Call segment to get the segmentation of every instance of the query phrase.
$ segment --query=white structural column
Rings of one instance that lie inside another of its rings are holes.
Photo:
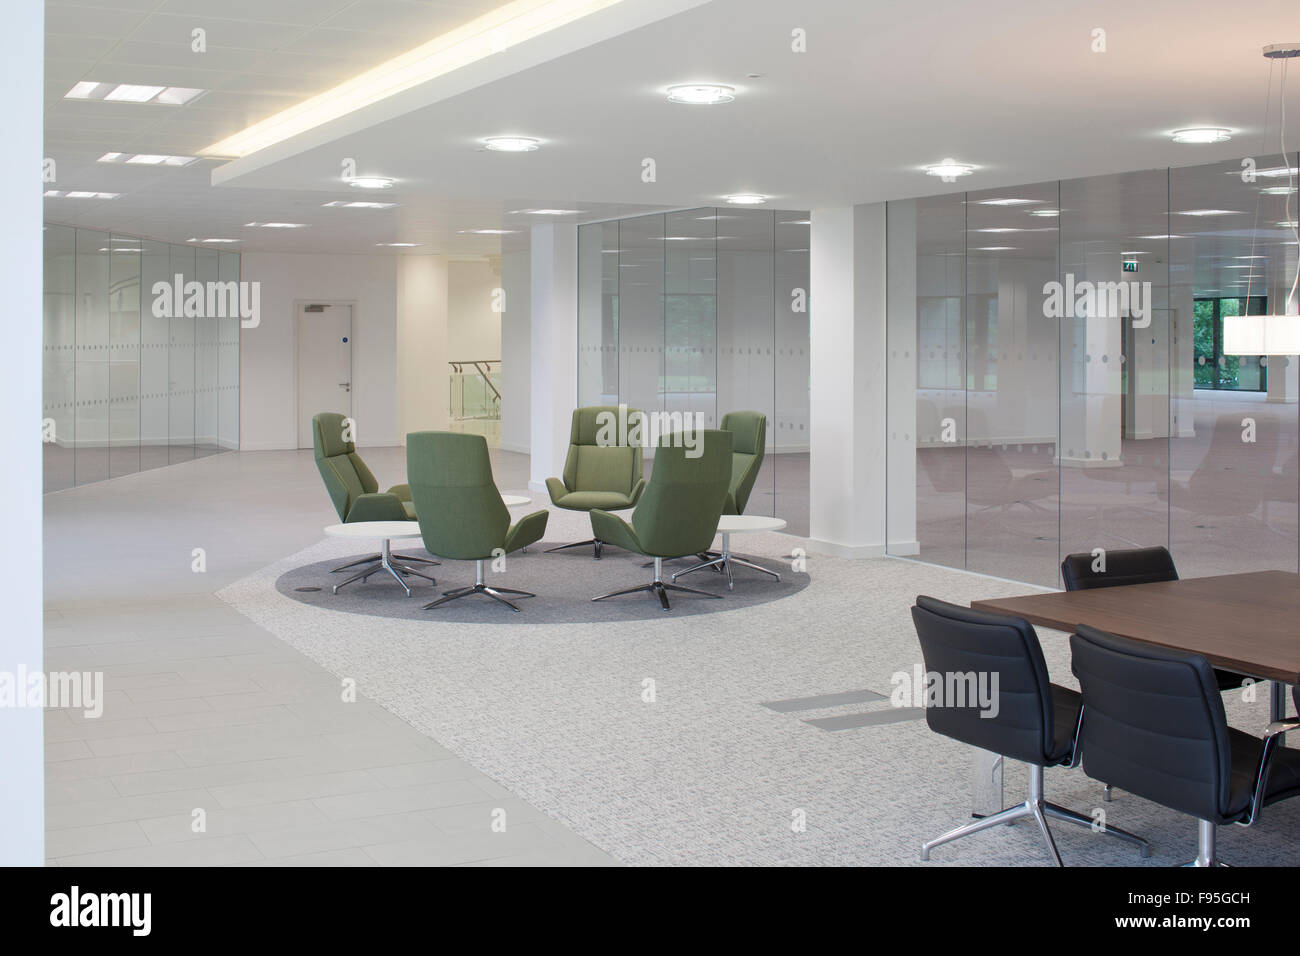
[[[0,400],[19,430],[6,458],[5,493],[10,506],[6,526],[6,547],[9,557],[0,587],[5,611],[5,625],[0,630],[0,673],[20,697],[0,707],[0,749],[4,762],[4,780],[0,790],[0,866],[39,866],[44,864],[44,794],[43,709],[26,705],[26,680],[14,686],[22,675],[41,675],[43,666],[42,559],[42,453],[36,437],[42,417],[42,323],[42,200],[33,180],[43,153],[43,3],[12,4],[6,15],[7,38],[12,44],[0,66],[4,88],[13,91],[6,112],[6,148],[0,151],[0,184],[6,216],[0,259],[0,274],[12,314],[23,318],[10,324],[5,341],[10,358],[0,382]]]
[[[531,373],[530,488],[535,491],[545,491],[545,478],[561,475],[568,444],[570,424],[577,394],[577,227],[569,224],[546,224],[532,227],[530,266],[531,278],[530,301],[532,362]]]
[[[504,296],[504,309],[501,319],[502,390],[500,447],[507,451],[528,453],[530,448],[531,413],[531,367],[532,353],[530,311],[530,245],[526,234],[503,238],[501,279]]]
[[[810,538],[813,549],[845,557],[879,556],[885,553],[886,457],[885,357],[886,353],[885,204],[815,209],[812,213],[810,256]]]
[[[446,258],[438,256],[400,256],[397,271],[397,327],[396,331],[397,429],[399,442],[404,444],[408,432],[444,428],[448,427],[449,377],[447,346],[448,279]]]

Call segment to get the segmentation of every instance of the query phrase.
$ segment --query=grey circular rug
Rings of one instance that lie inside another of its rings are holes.
[[[780,573],[781,581],[746,567],[733,566],[734,590],[728,591],[725,575],[705,568],[678,579],[676,583],[722,596],[718,599],[670,590],[671,610],[665,613],[656,595],[645,591],[593,602],[593,597],[651,582],[654,569],[640,566],[650,559],[607,546],[597,561],[589,548],[546,554],[541,550],[561,542],[542,542],[508,556],[505,571],[497,573],[485,562],[485,584],[533,592],[537,597],[506,596],[520,607],[519,614],[482,593],[470,595],[429,610],[422,608],[445,592],[474,584],[475,562],[443,560],[441,566],[409,565],[415,570],[436,577],[436,585],[412,576],[405,578],[412,592],[409,598],[386,571],[350,584],[334,595],[332,586],[346,580],[354,571],[331,573],[331,569],[365,556],[365,552],[298,567],[283,574],[275,581],[278,592],[302,603],[331,610],[382,617],[462,623],[511,623],[543,624],[641,620],[725,612],[779,600],[799,592],[811,582],[807,573],[793,571],[788,560],[736,555]],[[672,572],[691,567],[697,560],[664,561],[663,581],[670,582]],[[414,542],[403,542],[393,550],[422,557],[428,554]]]

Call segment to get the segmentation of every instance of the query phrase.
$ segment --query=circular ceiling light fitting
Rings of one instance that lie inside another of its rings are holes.
[[[732,102],[735,98],[735,87],[718,84],[680,84],[668,87],[667,98],[669,102],[687,105],[718,105]]]
[[[386,189],[391,188],[394,184],[394,180],[383,177],[364,177],[354,177],[348,180],[349,186],[362,189]]]
[[[516,136],[498,136],[485,138],[482,142],[489,151],[522,152],[534,151],[539,148],[540,142],[537,138]]]
[[[1209,144],[1227,141],[1231,139],[1231,130],[1219,127],[1193,127],[1175,130],[1171,134],[1171,138],[1175,143],[1186,144]]]
[[[927,175],[939,177],[944,182],[948,183],[955,182],[957,178],[969,175],[975,171],[976,167],[972,165],[958,162],[949,156],[938,163],[925,166],[924,170]]]

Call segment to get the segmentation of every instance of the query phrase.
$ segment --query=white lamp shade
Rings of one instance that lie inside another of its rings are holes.
[[[1227,316],[1223,317],[1223,351],[1225,355],[1300,355],[1300,315],[1271,315]]]

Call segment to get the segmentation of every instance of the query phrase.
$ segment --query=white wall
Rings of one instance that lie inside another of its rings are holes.
[[[406,435],[412,431],[447,428],[449,415],[448,402],[449,387],[448,306],[449,272],[447,259],[437,256],[401,256],[398,261],[397,327],[396,360],[397,394],[396,399],[398,439],[404,444]]]
[[[531,446],[531,389],[532,359],[530,301],[531,295],[531,273],[530,250],[527,239],[521,239],[503,247],[502,264],[502,286],[505,291],[505,311],[501,317],[502,411],[500,447],[505,450],[528,453]]]
[[[501,359],[501,313],[493,311],[494,292],[502,287],[500,259],[480,261],[452,261],[448,263],[447,322],[448,359],[452,360]]]
[[[43,4],[30,2],[9,5],[6,10],[6,39],[11,45],[0,64],[3,89],[13,91],[6,106],[6,145],[0,152],[0,192],[7,224],[0,236],[0,277],[12,315],[24,317],[7,329],[6,346],[12,357],[0,382],[0,404],[21,424],[20,439],[7,452],[4,487],[9,509],[5,532],[8,558],[0,586],[6,620],[0,631],[0,668],[15,676],[20,666],[30,673],[42,671],[42,451],[35,437],[42,410],[42,326],[35,320],[42,312],[42,200],[35,186],[35,171],[42,156],[44,51]],[[43,711],[38,707],[0,707],[0,750],[4,763],[4,781],[0,788],[0,866],[41,866],[44,862],[44,770]]]
[[[261,282],[261,319],[258,327],[244,329],[241,338],[241,450],[297,449],[296,326],[296,301],[354,301],[352,387],[353,416],[357,421],[360,443],[365,446],[398,444],[396,363],[397,337],[398,257],[347,255],[249,252],[242,256],[241,279]]]

